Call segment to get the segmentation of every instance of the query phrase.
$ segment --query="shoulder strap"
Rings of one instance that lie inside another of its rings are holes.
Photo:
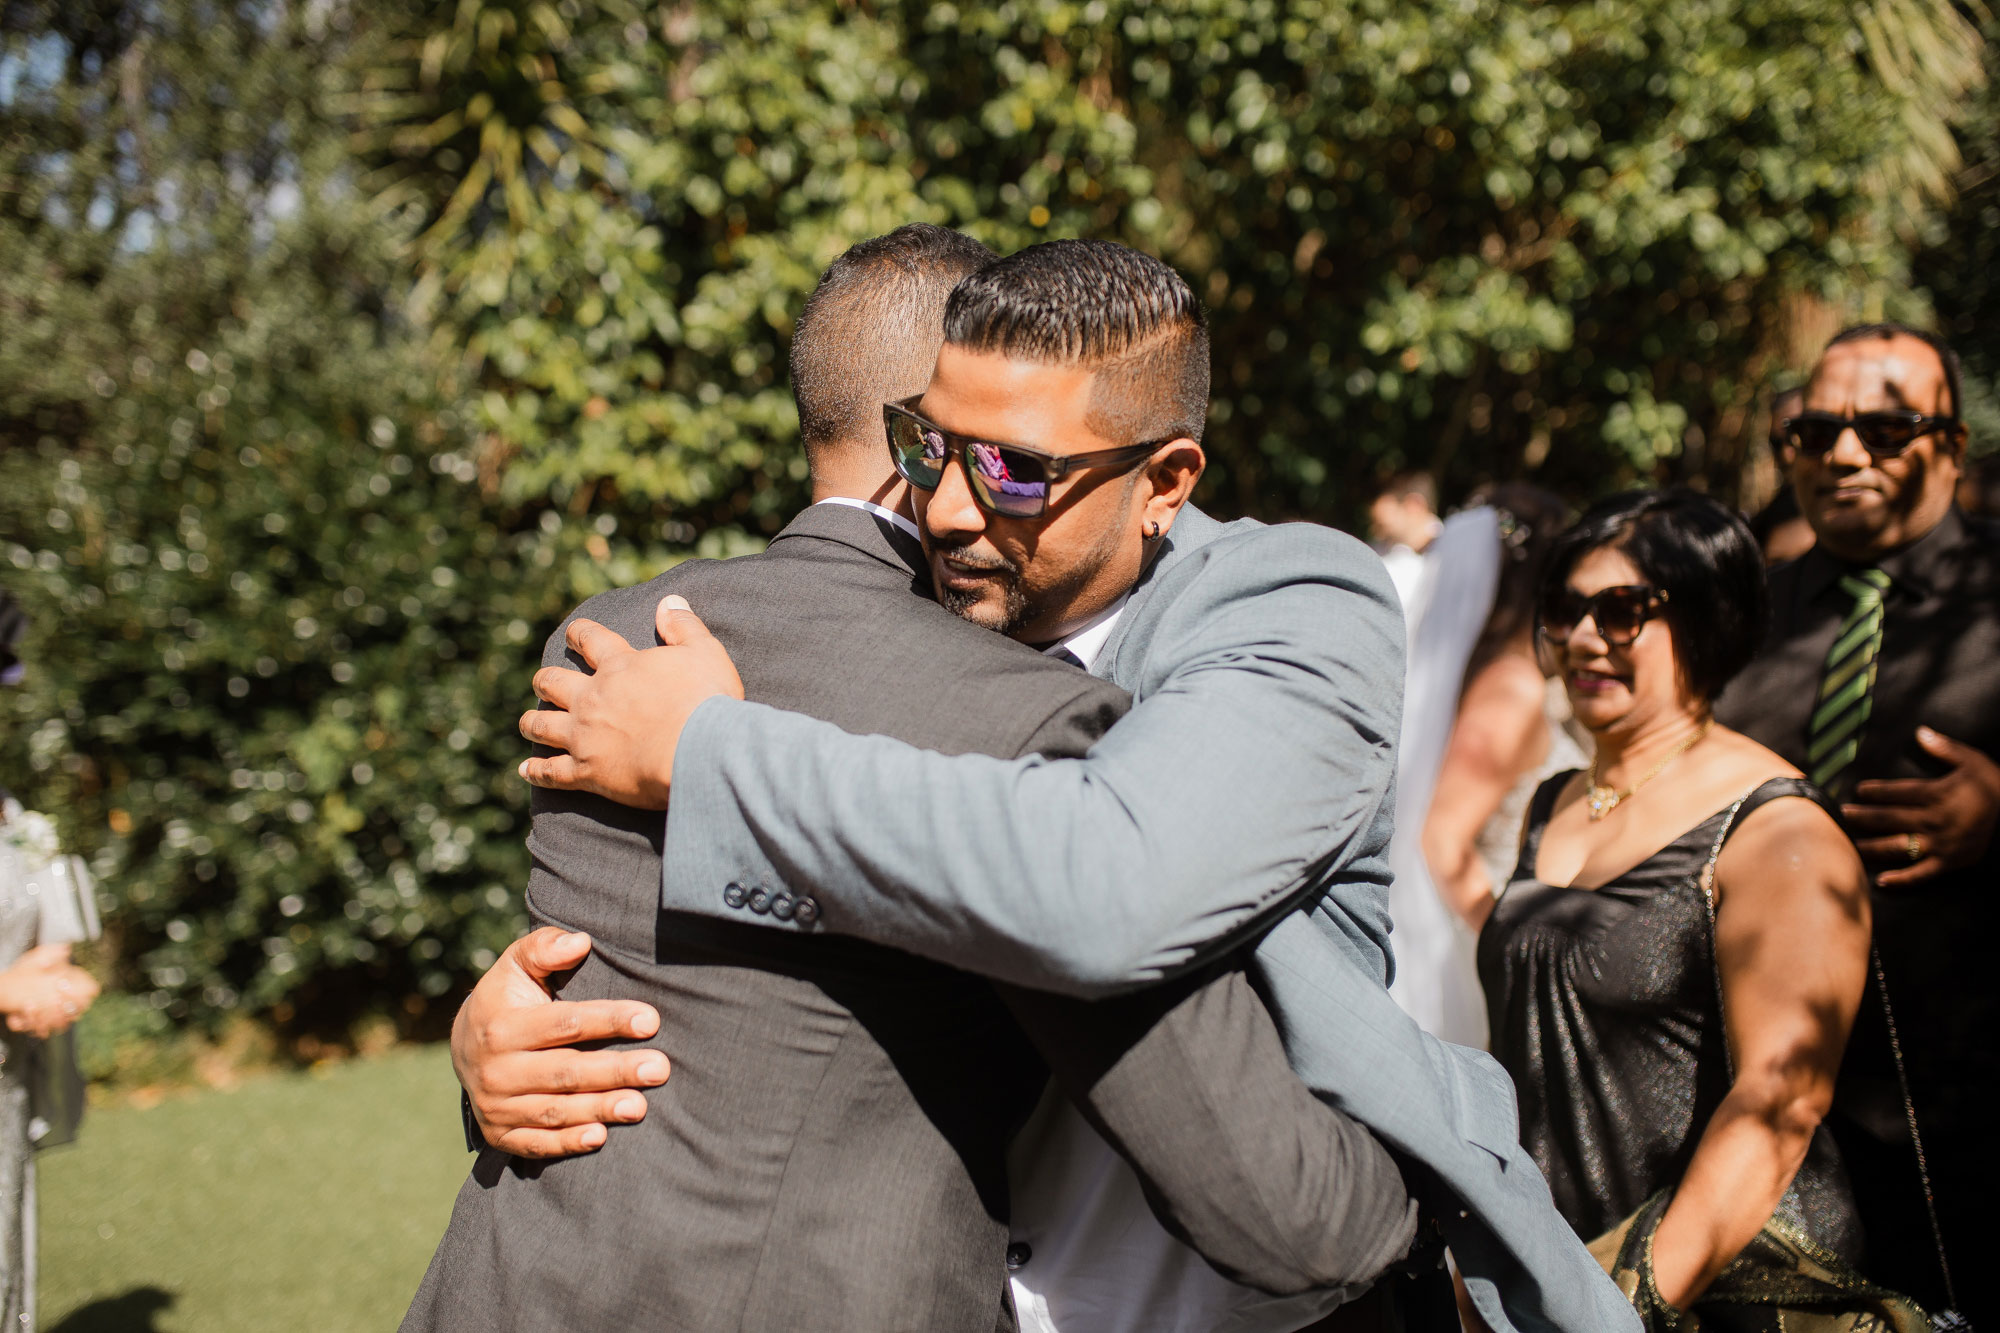
[[[1699,884],[1704,904],[1711,948],[1711,965],[1718,1015],[1722,1025],[1722,1047],[1727,1077],[1732,1085],[1734,1081],[1734,1063],[1729,1044],[1717,939],[1717,916],[1714,891],[1715,874],[1719,855],[1743,807],[1761,787],[1738,798],[1727,810],[1699,876]]]

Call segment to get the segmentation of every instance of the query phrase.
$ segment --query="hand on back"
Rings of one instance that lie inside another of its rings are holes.
[[[647,1039],[659,1030],[659,1014],[640,1002],[607,1000],[571,1002],[555,999],[548,978],[578,966],[590,952],[590,937],[545,926],[514,942],[475,987],[455,1018],[451,1041],[453,1067],[468,1096],[482,1136],[490,1146],[520,1157],[551,1158],[598,1150],[606,1142],[611,1125],[642,1121],[647,1104],[638,1090],[664,1083],[670,1073],[666,1057],[656,1050],[576,1050],[578,1043],[621,1038]]]
[[[552,789],[587,791],[638,809],[666,809],[678,737],[697,705],[714,696],[744,698],[743,685],[728,654],[681,597],[663,598],[655,617],[662,646],[641,652],[607,627],[583,618],[571,622],[565,631],[569,647],[585,660],[591,674],[547,666],[533,677],[536,695],[554,708],[525,712],[518,726],[523,737],[562,752],[523,761],[519,771],[531,784]]]

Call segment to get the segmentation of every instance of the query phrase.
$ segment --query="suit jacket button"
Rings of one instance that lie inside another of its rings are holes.
[[[795,900],[788,893],[781,891],[772,898],[770,906],[770,914],[780,920],[792,920],[795,910]]]
[[[808,896],[798,898],[793,909],[795,922],[802,926],[810,926],[819,918],[820,910],[815,900]]]
[[[744,906],[747,898],[746,892],[740,884],[732,882],[726,886],[723,892],[723,900],[726,906],[732,909],[739,909]]]
[[[1005,1261],[1008,1271],[1017,1271],[1026,1265],[1032,1257],[1032,1249],[1027,1242],[1013,1242],[1005,1250]]]
[[[771,896],[766,889],[760,887],[751,891],[748,897],[748,906],[754,913],[765,914],[769,913]]]

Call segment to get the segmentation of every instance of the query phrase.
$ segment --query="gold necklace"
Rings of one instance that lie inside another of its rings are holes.
[[[1692,748],[1704,738],[1714,723],[1712,718],[1703,723],[1693,734],[1674,748],[1629,787],[1621,792],[1598,782],[1599,759],[1594,755],[1587,774],[1588,789],[1586,795],[1589,822],[1598,822],[1657,775],[1669,764]]]

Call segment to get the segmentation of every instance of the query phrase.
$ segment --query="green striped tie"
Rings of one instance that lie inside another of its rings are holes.
[[[1840,587],[1854,598],[1854,606],[1841,624],[1824,666],[1816,706],[1809,722],[1807,758],[1813,783],[1835,795],[1858,751],[1863,726],[1869,717],[1882,635],[1884,593],[1891,583],[1887,573],[1872,567],[1840,579]]]

